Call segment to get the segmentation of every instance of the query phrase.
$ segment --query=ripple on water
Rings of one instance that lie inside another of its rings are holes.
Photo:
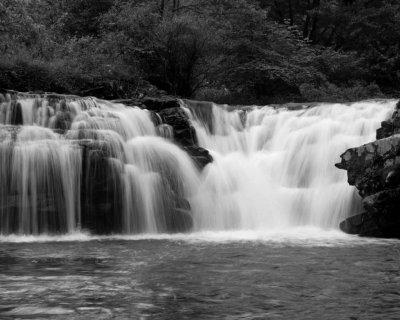
[[[363,239],[330,231],[318,238],[318,232],[306,239],[313,230],[292,231],[273,238],[272,233],[255,233],[213,232],[183,235],[148,237],[100,237],[92,241],[9,243],[0,249],[0,319],[98,320],[103,319],[273,319],[358,319],[363,320],[400,319],[399,301],[400,295],[399,241]]]
[[[29,316],[36,315],[34,316],[43,315],[63,315],[72,314],[76,312],[72,309],[68,309],[60,307],[54,307],[32,306],[23,306],[21,307],[17,307],[9,311],[3,312],[3,316]]]

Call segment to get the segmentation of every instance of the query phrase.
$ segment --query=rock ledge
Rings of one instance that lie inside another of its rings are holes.
[[[400,102],[399,100],[391,119],[382,122],[381,128],[377,129],[377,140],[359,147],[350,149],[341,155],[341,162],[335,166],[348,172],[348,183],[356,187],[361,195],[364,209],[364,212],[346,219],[340,223],[341,230],[350,234],[357,234],[361,236],[366,236],[388,238],[400,238]]]

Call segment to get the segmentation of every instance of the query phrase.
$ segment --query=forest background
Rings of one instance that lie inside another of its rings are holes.
[[[129,98],[150,95],[168,94],[180,97],[234,104],[263,104],[293,101],[351,101],[371,98],[398,97],[400,93],[400,1],[396,0],[57,0],[1,0],[0,5],[0,88],[22,91],[43,91],[82,95],[92,95],[109,99]]]

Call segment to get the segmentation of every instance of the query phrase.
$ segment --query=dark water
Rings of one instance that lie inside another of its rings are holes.
[[[38,242],[34,239],[2,239],[0,243],[0,319],[348,319],[400,319],[400,241],[380,241],[354,238],[333,233],[323,237],[293,236],[269,239],[224,235],[198,237],[194,236],[156,239],[100,238],[84,241]]]

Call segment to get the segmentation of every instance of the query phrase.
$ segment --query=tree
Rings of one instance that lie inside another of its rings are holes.
[[[100,20],[102,15],[112,8],[114,0],[70,0],[68,1],[64,1],[62,7],[64,12],[58,22],[60,25],[62,32],[66,33],[69,35],[78,37],[87,36],[97,36],[99,33]]]
[[[331,99],[357,99],[379,95],[381,90],[390,96],[399,91],[400,83],[400,5],[398,0],[128,0],[3,0],[0,4],[0,86],[11,86],[18,82],[18,88],[55,90],[79,94],[95,94],[104,97],[128,97],[139,92],[159,89],[174,95],[236,103],[241,102],[266,103],[280,100]]]

